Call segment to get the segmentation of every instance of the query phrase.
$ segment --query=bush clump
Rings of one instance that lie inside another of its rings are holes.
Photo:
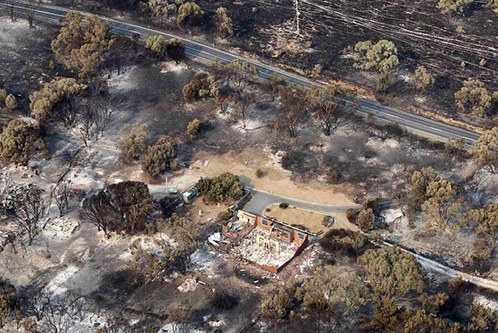
[[[289,207],[289,204],[285,202],[283,202],[279,204],[279,207],[283,209],[285,209]]]
[[[260,306],[260,313],[263,318],[271,319],[276,320],[280,320],[285,318],[291,314],[293,307],[298,303],[298,299],[297,294],[300,289],[294,281],[290,281],[284,286],[280,287],[272,293],[268,294],[267,298],[263,300]]]
[[[141,162],[142,166],[142,170],[148,174],[149,176],[154,178],[158,176],[165,171],[170,170],[171,166],[170,164],[172,160],[176,157],[176,141],[172,138],[168,136],[164,136],[159,139],[154,145],[148,148],[146,153],[142,157]]]
[[[328,169],[325,176],[327,184],[337,184],[338,182],[339,175],[338,174],[335,170],[331,169]]]
[[[223,211],[218,214],[217,219],[218,220],[222,221],[226,221],[230,219],[233,215],[233,213],[232,212],[227,210],[228,211]]]
[[[188,123],[186,131],[187,135],[192,139],[196,138],[199,134],[202,128],[202,121],[196,118],[194,119]]]
[[[17,108],[17,101],[14,95],[10,94],[5,98],[5,105],[9,110],[13,110]]]
[[[355,216],[356,218],[356,213],[354,209],[350,208],[348,208],[345,213],[346,217],[347,218],[349,222],[354,222]]]
[[[121,142],[122,155],[124,160],[129,163],[140,160],[142,156],[147,150],[147,142],[149,138],[146,132],[146,128],[147,128],[145,124],[138,124],[131,126],[125,126],[121,131],[124,136]]]
[[[370,231],[374,229],[375,215],[372,209],[368,208],[369,209],[362,209],[359,213],[356,219],[356,223],[360,229],[364,232],[366,232]]]
[[[324,250],[336,256],[339,255],[344,255],[355,258],[363,254],[368,249],[373,247],[368,240],[363,234],[349,230],[343,229],[332,229],[324,235],[324,237],[320,239],[319,243]]]
[[[0,160],[9,163],[24,165],[26,165],[32,156],[37,152],[47,153],[47,151],[44,143],[40,136],[39,129],[30,123],[19,119],[14,119],[4,128],[0,135]]]
[[[191,81],[182,88],[182,92],[185,100],[190,102],[212,96],[216,94],[217,87],[216,80],[213,76],[211,76],[206,73],[197,73],[191,80]]]
[[[260,178],[264,177],[266,173],[265,172],[265,171],[260,168],[259,167],[256,171],[256,175],[259,179]]]
[[[238,176],[236,176],[231,173],[225,173],[217,177],[211,178],[201,178],[196,186],[199,191],[208,202],[227,202],[227,201],[240,199],[244,193],[244,185],[240,180]]]
[[[6,89],[4,89],[0,88],[0,108],[5,102],[5,100],[8,95],[8,93]]]

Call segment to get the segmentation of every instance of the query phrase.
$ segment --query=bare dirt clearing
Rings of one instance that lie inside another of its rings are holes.
[[[313,233],[318,233],[322,231],[326,228],[327,222],[326,220],[327,216],[310,211],[303,210],[292,206],[286,208],[282,208],[277,205],[271,205],[265,209],[264,214],[269,217],[274,218],[278,221],[284,222],[293,226],[301,226]],[[331,225],[333,224],[331,220]]]
[[[309,182],[294,181],[290,179],[291,175],[290,171],[282,170],[275,161],[278,157],[273,156],[267,151],[252,148],[248,148],[239,152],[233,152],[222,155],[213,155],[202,152],[195,156],[200,161],[208,160],[209,164],[204,168],[200,167],[198,168],[212,175],[218,175],[229,170],[231,172],[240,176],[257,189],[261,189],[270,193],[299,199],[312,202],[342,206],[354,205],[354,202],[346,195],[317,180],[313,180]],[[264,169],[268,174],[261,178],[256,177],[256,171],[259,168]]]

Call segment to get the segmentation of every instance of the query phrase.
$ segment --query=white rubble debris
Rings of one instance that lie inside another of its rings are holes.
[[[313,267],[315,259],[316,259],[320,250],[314,243],[311,247],[309,256],[298,266],[300,272],[302,275],[305,271],[306,270]]]
[[[208,237],[208,241],[213,245],[215,246],[219,246],[219,244],[221,241],[222,240],[221,233],[217,232]]]
[[[385,223],[389,225],[392,224],[397,224],[404,225],[408,223],[408,219],[407,218],[399,208],[395,208],[397,209],[387,209],[382,211],[380,215],[384,220]]]
[[[80,224],[77,220],[65,218],[57,218],[48,222],[48,223],[42,233],[48,238],[54,239],[55,238],[62,239],[66,239],[71,237],[78,228]]]
[[[209,321],[208,323],[211,327],[215,328],[219,328],[222,327],[226,325],[226,322],[223,320],[212,320],[214,321]]]
[[[475,298],[473,303],[481,305],[490,309],[493,311],[498,311],[498,301],[492,300],[483,296],[479,296]]]
[[[61,271],[50,281],[45,288],[48,292],[53,294],[56,295],[64,293],[68,290],[63,286],[65,282],[71,278],[72,276],[78,272],[79,268],[75,266],[71,265],[72,266],[69,266],[65,269]]]
[[[280,248],[279,252],[277,253],[273,251],[269,252],[262,244],[258,245],[256,241],[257,235],[260,234],[266,235],[265,232],[255,227],[247,236],[243,238],[239,245],[233,249],[232,253],[238,255],[243,258],[259,265],[266,265],[273,266],[278,268],[294,257],[297,248],[295,244],[278,241]]]
[[[187,279],[179,286],[176,288],[181,292],[191,292],[197,290],[197,288],[203,283],[201,283],[195,279],[189,279],[191,278]]]
[[[195,329],[191,326],[187,324],[168,323],[158,330],[157,333],[203,333],[207,332],[205,330],[201,330]]]

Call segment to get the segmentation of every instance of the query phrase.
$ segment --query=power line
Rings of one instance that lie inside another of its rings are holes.
[[[299,0],[294,0],[295,7],[296,23],[296,31],[297,35],[300,35],[300,17],[299,4]]]

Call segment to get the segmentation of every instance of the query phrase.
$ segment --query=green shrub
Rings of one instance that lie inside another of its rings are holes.
[[[8,95],[8,93],[6,89],[0,89],[0,106],[5,103],[5,100]]]
[[[202,123],[199,119],[196,118],[194,119],[188,123],[186,133],[187,131],[187,135],[192,139],[196,138],[201,131]]]
[[[228,211],[223,211],[218,214],[217,219],[218,220],[222,221],[226,221],[230,219],[233,215],[232,212]]]
[[[338,180],[338,175],[336,171],[331,169],[328,169],[325,176],[326,178],[326,182],[329,184],[336,184]]]
[[[259,179],[260,178],[264,177],[266,173],[265,172],[265,171],[260,168],[259,167],[256,171],[256,175]]]
[[[208,202],[227,202],[227,201],[240,199],[244,193],[244,186],[238,177],[232,174],[227,172],[217,177],[211,178],[201,178],[196,186],[199,191]]]
[[[186,101],[193,101],[205,98],[206,97],[212,97],[216,95],[217,91],[217,86],[215,77],[211,76],[206,73],[197,73],[191,80],[191,81],[182,88],[182,92],[184,97]]]
[[[292,306],[292,300],[291,296],[288,291],[282,288],[263,302],[261,306],[261,315],[266,318],[273,319],[283,319],[288,315],[290,310]]]
[[[139,160],[142,156],[147,150],[147,142],[149,138],[146,132],[146,124],[137,124],[132,126],[127,125],[120,131],[124,136],[121,143],[121,146],[123,158],[127,163]]]
[[[47,153],[47,151],[44,143],[40,136],[39,129],[32,124],[18,119],[14,119],[7,125],[0,134],[0,160],[1,160],[7,163],[26,165],[31,157],[37,152]]]
[[[348,208],[345,213],[346,217],[349,220],[347,221],[353,222],[356,215],[356,213],[354,209],[350,208]]]
[[[14,95],[10,94],[5,98],[5,105],[9,110],[13,110],[17,108],[17,101]]]
[[[356,223],[360,229],[364,232],[366,232],[370,231],[374,229],[375,214],[371,208],[367,208],[369,209],[362,209],[358,215],[356,219]]]
[[[146,153],[142,157],[141,162],[142,166],[142,170],[147,173],[151,177],[157,177],[163,172],[170,170],[170,164],[176,155],[176,143],[174,139],[168,136],[164,136],[159,139],[153,146],[149,147]]]

